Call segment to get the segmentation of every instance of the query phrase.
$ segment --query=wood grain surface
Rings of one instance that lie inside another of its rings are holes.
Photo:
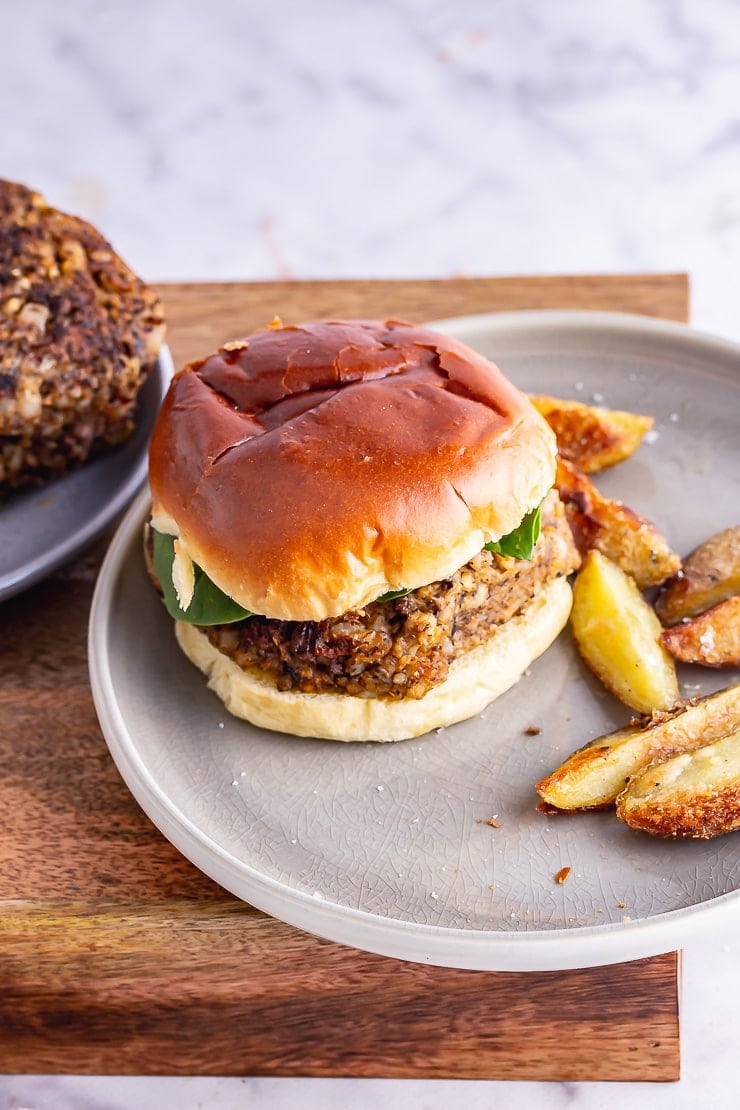
[[[452,1077],[582,1080],[670,1080],[679,1077],[678,954],[617,966],[556,973],[483,973],[429,967],[366,954],[309,936],[233,899],[188,863],[149,822],[119,778],[97,724],[87,677],[86,631],[92,588],[109,535],[53,577],[0,606],[0,1067],[3,1072]],[[418,319],[502,309],[561,307],[612,309],[687,319],[689,290],[684,276],[464,279],[441,282],[330,282],[163,286],[172,347],[177,364],[207,353],[210,347],[281,315],[285,322],[318,317],[389,315]]]
[[[450,316],[529,309],[577,309],[627,312],[684,321],[688,319],[688,280],[686,275],[563,276],[396,281],[373,280],[191,284],[160,285],[169,324],[169,341],[176,367],[210,353],[215,345],[266,325],[277,315],[286,324],[321,318],[391,317],[419,322]]]

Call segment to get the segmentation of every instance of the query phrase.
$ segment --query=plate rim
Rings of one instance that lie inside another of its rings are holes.
[[[201,832],[162,791],[129,741],[125,721],[116,702],[106,642],[114,593],[137,530],[141,529],[150,499],[148,489],[141,491],[121,522],[103,561],[93,596],[88,629],[88,662],[94,703],[111,757],[138,804],[166,837],[192,863],[230,893],[279,920],[317,936],[369,952],[418,963],[481,971],[553,971],[604,965],[651,957],[680,947],[712,929],[720,913],[725,920],[733,909],[740,921],[740,889],[716,895],[707,900],[644,918],[564,929],[512,932],[497,930],[468,931],[385,917],[313,896],[259,872]],[[689,325],[623,313],[549,309],[477,314],[430,321],[430,326],[451,328],[487,324],[503,327],[559,323],[598,329],[603,323],[656,335],[718,345],[721,352],[740,358],[740,344],[692,329]]]
[[[599,331],[609,328],[619,331],[632,331],[678,339],[683,342],[712,347],[740,358],[740,342],[705,329],[695,327],[691,323],[667,318],[620,311],[591,309],[531,308],[485,312],[439,317],[425,321],[425,326],[441,329],[443,325],[452,329],[494,324],[504,329],[514,326],[535,327],[550,324],[558,324],[586,331]]]

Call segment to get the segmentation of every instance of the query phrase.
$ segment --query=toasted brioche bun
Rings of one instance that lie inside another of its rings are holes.
[[[555,438],[545,420],[492,363],[460,343],[422,327],[391,321],[335,321],[265,329],[185,368],[172,380],[149,449],[154,528],[180,537],[180,546],[227,595],[252,612],[283,620],[319,620],[364,605],[390,590],[418,587],[452,574],[490,541],[512,531],[549,491],[555,476]]]
[[[299,736],[346,741],[393,741],[411,738],[476,715],[520,678],[531,662],[546,650],[565,626],[570,612],[572,595],[567,577],[552,579],[519,616],[500,626],[489,641],[454,660],[447,679],[419,700],[403,699],[364,698],[341,694],[278,692],[272,679],[255,669],[245,670],[211,644],[206,635],[195,626],[176,621],[177,642],[192,663],[208,676],[208,685],[224,703],[230,713],[263,728]]]

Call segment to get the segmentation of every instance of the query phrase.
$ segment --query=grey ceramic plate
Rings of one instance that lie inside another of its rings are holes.
[[[134,432],[126,444],[101,456],[74,473],[35,489],[18,493],[0,507],[0,601],[20,592],[50,573],[84,548],[123,510],[145,481],[147,470],[147,448],[154,421],[173,369],[169,350],[165,347],[161,352],[155,369],[141,390]]]
[[[143,496],[131,510],[110,548],[96,591],[90,626],[91,677],[96,705],[111,752],[132,792],[155,823],[195,864],[230,891],[278,918],[337,941],[396,957],[478,969],[553,969],[627,960],[675,948],[717,916],[740,908],[740,834],[705,843],[667,843],[628,831],[609,813],[548,818],[537,812],[533,783],[578,745],[626,720],[629,712],[606,695],[581,665],[566,633],[516,686],[479,717],[420,739],[389,745],[334,744],[270,734],[231,719],[175,645],[169,620],[151,592],[140,557],[140,529],[148,508]],[[645,411],[656,417],[655,433],[630,461],[599,477],[600,486],[656,520],[682,552],[721,527],[738,522],[740,349],[681,327],[634,317],[574,313],[521,313],[445,321],[439,326],[492,356],[520,387]],[[708,692],[739,677],[686,668],[681,675],[685,693]],[[573,870],[561,886],[554,877],[565,865]]]

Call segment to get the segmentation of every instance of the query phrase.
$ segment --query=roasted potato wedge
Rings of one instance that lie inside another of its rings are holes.
[[[590,549],[597,549],[618,565],[643,589],[659,584],[677,573],[681,565],[680,557],[655,525],[620,502],[605,498],[586,475],[561,457],[558,461],[556,483],[576,545],[583,557]]]
[[[735,596],[722,601],[705,612],[664,631],[661,637],[662,642],[673,657],[681,662],[719,668],[740,667],[740,596]]]
[[[740,526],[734,526],[717,533],[690,553],[683,562],[682,570],[670,581],[665,584],[655,603],[656,611],[664,625],[673,625],[684,619],[693,617],[729,598],[740,594]]]
[[[619,818],[632,828],[663,837],[707,839],[740,828],[740,729],[695,751],[675,756],[650,768],[631,782],[617,800],[616,811]]]
[[[670,710],[678,704],[679,695],[674,661],[660,641],[662,627],[652,607],[648,604],[631,578],[599,551],[593,550],[588,553],[574,582],[571,622],[573,633],[582,657],[607,688],[622,701],[642,714],[651,714],[655,709]]]
[[[545,395],[530,395],[531,402],[545,418],[555,433],[561,456],[579,466],[583,472],[592,473],[616,464],[626,459],[636,450],[645,434],[655,424],[652,417],[557,398]]]
[[[657,713],[641,722],[599,737],[572,754],[550,775],[536,784],[535,790],[547,804],[561,810],[578,810],[610,806],[630,782],[652,764],[666,759],[676,754],[694,750],[740,728],[740,683],[703,698],[684,703],[670,713]]]

